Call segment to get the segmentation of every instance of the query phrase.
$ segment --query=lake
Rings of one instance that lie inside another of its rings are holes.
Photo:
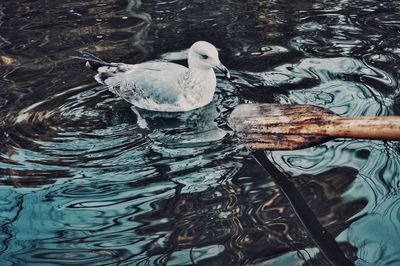
[[[233,108],[242,103],[310,104],[323,107],[343,116],[380,116],[400,114],[400,1],[345,0],[321,1],[251,0],[247,1],[117,0],[87,1],[5,0],[0,3],[0,221],[0,265],[332,265],[321,248],[316,244],[269,173],[259,166],[249,150],[238,143],[229,131],[227,119]],[[398,142],[342,139],[338,138],[313,147],[291,151],[264,151],[272,163],[289,177],[323,227],[334,237],[344,256],[356,265],[400,265],[400,147]],[[206,40],[218,47],[221,60],[231,72],[232,83],[217,72],[217,90],[212,103],[206,107],[179,114],[143,112],[150,128],[144,130],[138,126],[136,116],[128,104],[94,81],[92,72],[75,58],[81,50],[91,52],[108,61],[132,63],[161,59],[185,65],[187,49],[197,40]]]

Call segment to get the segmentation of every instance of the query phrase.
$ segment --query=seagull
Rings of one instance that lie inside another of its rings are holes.
[[[138,108],[152,111],[167,112],[184,112],[196,109],[204,106],[208,104],[212,101],[216,86],[216,77],[214,68],[224,73],[227,78],[230,79],[230,74],[227,68],[220,62],[217,49],[214,45],[204,41],[198,41],[193,44],[189,50],[188,55],[188,67],[173,63],[160,61],[151,61],[138,64],[109,63],[87,52],[81,52],[82,58],[87,61],[86,66],[98,72],[95,76],[96,81],[107,86],[110,91]]]

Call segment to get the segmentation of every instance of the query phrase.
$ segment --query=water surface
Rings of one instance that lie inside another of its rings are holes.
[[[58,1],[31,0],[27,1],[3,1],[0,5],[0,201],[0,260],[2,265],[24,264],[29,265],[152,265],[157,264],[180,265],[234,265],[247,264],[270,265],[329,265],[293,211],[288,201],[270,177],[255,161],[247,150],[233,142],[226,130],[226,118],[236,105],[249,102],[304,103],[325,107],[341,115],[386,115],[399,114],[400,3],[393,1],[205,1],[155,1],[126,0]],[[336,139],[318,146],[296,151],[267,152],[270,159],[284,172],[288,174],[322,224],[337,241],[344,254],[358,265],[396,265],[400,264],[399,148],[396,142]],[[93,81],[93,74],[77,60],[70,58],[80,50],[90,51],[107,60],[132,63],[155,59],[163,59],[185,64],[185,51],[196,40],[208,40],[220,49],[221,59],[233,75],[233,85],[219,76],[217,92],[211,105],[191,112],[172,116],[154,113],[143,113],[149,124],[149,131],[139,128],[130,106]]]

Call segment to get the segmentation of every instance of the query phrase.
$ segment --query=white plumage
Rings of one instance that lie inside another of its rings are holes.
[[[179,112],[192,110],[206,105],[212,101],[216,85],[216,77],[213,68],[216,68],[223,72],[229,79],[229,72],[220,62],[217,49],[210,43],[204,41],[200,41],[193,44],[190,49],[188,55],[188,68],[178,64],[159,61],[152,61],[139,64],[108,63],[88,53],[82,53],[89,67],[97,69],[98,73],[95,78],[99,83],[107,85],[110,91],[137,107],[148,110],[167,112]]]

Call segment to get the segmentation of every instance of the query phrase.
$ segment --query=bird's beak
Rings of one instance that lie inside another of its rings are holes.
[[[230,74],[228,69],[221,63],[218,63],[220,64],[215,67],[215,68],[225,75],[229,80],[230,78]]]

